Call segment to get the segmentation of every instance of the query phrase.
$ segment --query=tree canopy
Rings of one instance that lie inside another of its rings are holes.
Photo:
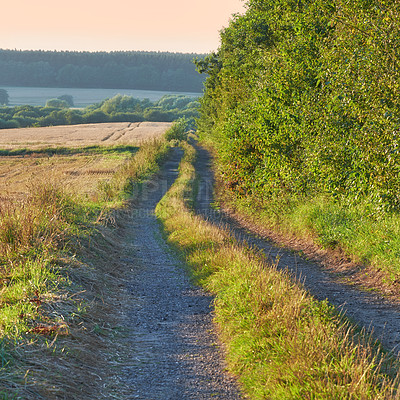
[[[308,197],[318,193],[352,202],[365,198],[374,210],[400,208],[400,101],[398,95],[400,84],[400,5],[398,1],[362,0],[349,1],[345,0],[248,0],[246,14],[233,18],[229,26],[221,32],[221,44],[217,53],[197,62],[199,71],[208,74],[205,94],[201,101],[200,132],[218,144],[221,167],[228,186],[240,195],[255,194],[261,199],[273,199],[277,197]]]
[[[199,116],[198,112],[199,104],[198,99],[183,95],[167,95],[161,98],[159,101],[153,102],[147,99],[141,100],[129,96],[117,95],[112,98],[106,99],[99,103],[89,106],[84,109],[70,109],[67,101],[59,98],[48,100],[45,107],[40,107],[27,105],[12,107],[0,107],[0,129],[5,128],[16,128],[21,127],[66,125],[86,123],[121,122],[139,122],[143,121],[166,122],[170,122],[184,119],[186,124],[190,126],[194,126],[194,119]]]
[[[0,89],[0,105],[8,105],[9,101],[9,96],[7,90],[3,89]]]

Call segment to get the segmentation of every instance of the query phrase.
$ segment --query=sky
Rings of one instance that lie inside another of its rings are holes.
[[[39,50],[114,51],[128,50],[163,51],[193,53],[208,53],[217,49],[219,45],[219,31],[228,24],[232,14],[245,12],[244,0],[103,0],[64,0],[60,1],[48,0],[6,0],[2,5],[2,21],[0,25],[0,48],[4,49]]]

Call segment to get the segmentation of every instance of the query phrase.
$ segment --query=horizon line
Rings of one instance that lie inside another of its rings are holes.
[[[55,49],[51,50],[47,49],[33,49],[11,48],[4,48],[0,47],[0,51],[9,51],[24,52],[22,51],[32,52],[36,51],[41,52],[60,52],[83,53],[133,53],[137,52],[148,53],[165,53],[172,54],[205,55],[212,53],[210,52],[186,52],[182,51],[154,50],[75,50]]]

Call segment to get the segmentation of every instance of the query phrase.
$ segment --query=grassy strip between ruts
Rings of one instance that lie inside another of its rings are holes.
[[[19,391],[25,387],[28,374],[34,373],[35,365],[42,365],[45,350],[51,348],[59,337],[70,335],[70,325],[79,324],[81,314],[85,312],[82,303],[76,300],[76,291],[83,288],[70,277],[81,274],[83,282],[88,280],[89,271],[82,268],[85,264],[78,258],[83,244],[89,243],[101,226],[110,222],[113,218],[113,213],[124,205],[125,201],[135,189],[136,184],[156,171],[160,162],[168,150],[168,143],[162,139],[144,142],[137,153],[123,164],[110,180],[99,187],[97,201],[90,201],[85,197],[64,192],[61,182],[33,187],[26,199],[16,204],[10,201],[3,201],[0,206],[0,399],[19,398]],[[16,375],[13,371],[23,371],[24,367],[15,364],[27,362],[25,377]],[[50,340],[34,340],[39,335],[50,336]],[[52,388],[51,379],[48,379],[48,388]],[[55,389],[62,392],[63,387]]]
[[[196,215],[191,208],[196,179],[193,164],[196,149],[185,143],[185,155],[181,163],[179,177],[157,207],[156,212],[163,224],[169,241],[182,252],[195,278],[206,288],[215,294],[215,319],[218,325],[221,339],[226,346],[228,364],[231,371],[238,376],[244,393],[252,399],[395,399],[400,397],[397,393],[398,379],[397,375],[398,363],[384,355],[380,348],[347,321],[331,306],[325,302],[318,302],[310,295],[288,274],[278,271],[273,265],[269,265],[261,254],[235,241],[227,231],[220,229]]]

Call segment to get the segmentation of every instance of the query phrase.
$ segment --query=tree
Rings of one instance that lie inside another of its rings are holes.
[[[70,107],[74,107],[74,105],[73,96],[66,94],[58,97],[57,98],[57,99],[62,100],[68,103]]]
[[[58,99],[51,99],[46,102],[46,107],[64,108],[69,108],[70,105],[69,104],[67,101],[63,100],[56,98]]]
[[[8,105],[9,103],[9,96],[7,90],[3,89],[0,89],[0,105]]]

